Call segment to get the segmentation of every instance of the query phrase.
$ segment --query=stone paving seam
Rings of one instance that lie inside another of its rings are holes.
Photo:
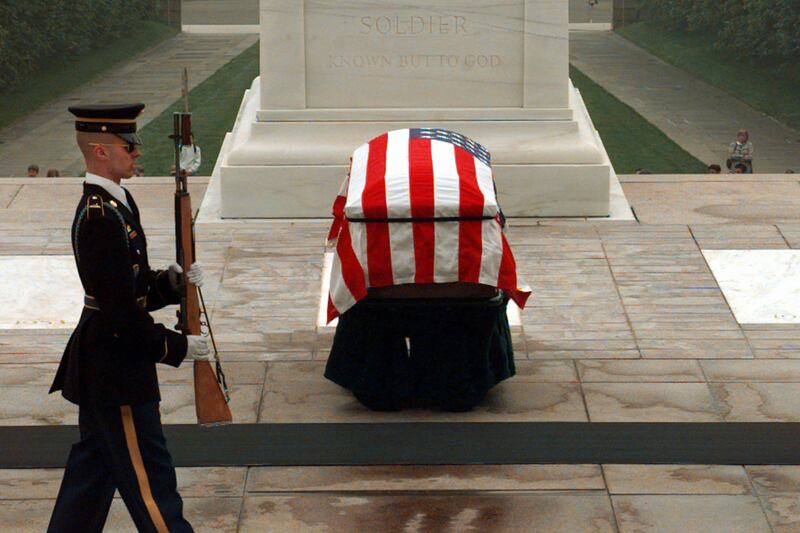
[[[236,532],[239,533],[241,527],[242,521],[244,514],[245,504],[245,500],[248,495],[248,486],[249,478],[252,467],[247,467],[245,473],[240,506],[237,518],[236,528]]]
[[[9,208],[20,193],[25,185],[19,185],[19,186],[16,191],[10,199],[4,208]]]
[[[767,494],[763,495],[757,490],[753,481],[750,471],[742,465],[744,471],[750,486],[751,492],[755,497],[758,502],[760,508],[769,527],[771,532],[774,533],[775,530],[772,522],[770,519],[765,503],[765,498],[769,497]]]
[[[781,229],[780,224],[775,224],[774,226],[786,244],[788,249],[793,249],[793,248],[789,241],[782,230]]]
[[[261,383],[260,393],[257,407],[256,408],[256,421],[261,423],[261,416],[262,410],[266,389],[267,374],[270,368],[270,362],[266,362],[263,373]]]
[[[639,344],[639,340],[626,306],[613,269],[609,260],[605,242],[603,242],[602,238],[598,235],[605,259],[605,262],[611,276],[615,289],[618,298],[624,314],[628,328],[632,336],[634,343],[639,354],[639,359],[643,358],[641,349]]]
[[[608,504],[610,508],[613,519],[613,525],[616,533],[620,533],[621,531],[618,520],[616,511],[615,511],[613,503],[613,499],[611,497],[611,493],[609,488],[605,470],[605,465],[599,463],[600,471],[601,475],[605,489],[605,494],[608,500]]]
[[[727,297],[717,283],[715,278],[714,278],[718,288],[719,292],[724,300],[727,307],[739,329],[740,332],[746,344],[752,359],[755,359],[755,351],[749,339],[741,325],[735,317]],[[713,277],[713,272],[705,257],[695,236],[691,227],[692,226],[687,226],[687,227],[698,250],[708,270]]]

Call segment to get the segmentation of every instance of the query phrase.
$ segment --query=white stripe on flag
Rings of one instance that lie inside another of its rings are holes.
[[[482,221],[482,248],[481,265],[479,278],[479,282],[491,286],[497,286],[501,261],[503,252],[502,244],[501,229],[499,223],[493,219]]]
[[[348,218],[359,218],[363,217],[363,212],[362,197],[366,182],[367,165],[369,157],[369,144],[367,143],[358,148],[353,154],[353,160],[351,166],[351,171],[349,181],[349,189],[347,193],[347,200],[345,206],[345,213]]]
[[[409,149],[409,129],[391,131],[388,135],[385,179],[388,214],[388,218],[406,218],[411,216],[408,155]],[[415,266],[412,223],[388,223],[393,279],[393,284],[414,283]]]
[[[434,270],[434,282],[438,283],[458,281],[458,266],[459,222],[435,222],[435,247]]]
[[[366,224],[357,222],[349,222],[348,227],[351,239],[352,248],[357,260],[361,266],[365,276],[365,287],[369,287],[369,278],[367,270],[367,266],[368,264],[366,255],[367,249]]]
[[[388,223],[390,241],[393,281],[395,285],[407,283],[414,283],[415,273],[415,263],[413,237],[412,223],[408,222]]]
[[[494,185],[493,181],[491,168],[475,157],[474,161],[478,186],[483,194],[484,200],[483,215],[494,217],[498,212],[494,189]]]
[[[386,201],[389,218],[406,218],[410,216],[409,175],[409,129],[389,131],[386,152],[386,169],[385,173]]]
[[[346,176],[341,185],[337,196],[344,196],[346,197],[348,189],[349,183],[349,178],[350,177]]]
[[[452,144],[436,140],[431,140],[431,146],[434,180],[434,216],[439,217],[449,217],[458,216],[460,199],[459,177],[456,165],[454,148]],[[458,249],[453,247],[451,253]]]
[[[431,145],[434,180],[434,196],[435,216],[459,216],[460,189],[459,177],[455,161],[454,145],[436,140],[431,140]],[[458,222],[435,222],[435,231],[434,281],[438,283],[445,282],[458,281],[458,254],[459,232]]]

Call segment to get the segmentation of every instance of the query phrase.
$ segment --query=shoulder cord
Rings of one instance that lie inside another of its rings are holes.
[[[72,238],[73,249],[77,262],[80,263],[80,258],[78,242],[81,227],[87,215],[87,207],[84,207],[79,213],[77,222],[73,231]],[[104,208],[108,208],[117,218],[120,223],[123,230],[122,236],[122,240],[125,247],[128,248],[127,233],[125,229],[126,225],[124,219],[121,214],[108,203],[104,202],[103,204]]]

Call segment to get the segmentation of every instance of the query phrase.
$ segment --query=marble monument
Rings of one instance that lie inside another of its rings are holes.
[[[260,74],[245,98],[236,125],[221,154],[221,213],[223,217],[325,217],[348,168],[348,158],[353,149],[382,132],[407,127],[439,127],[461,132],[490,149],[501,203],[508,216],[608,216],[610,186],[617,179],[578,92],[568,78],[568,4],[562,0],[510,0],[499,3],[478,3],[471,0],[433,0],[427,3],[380,0],[261,0]]]

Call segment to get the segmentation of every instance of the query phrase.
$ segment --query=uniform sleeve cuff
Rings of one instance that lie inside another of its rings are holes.
[[[169,332],[164,339],[164,351],[162,354],[161,359],[157,362],[178,368],[186,356],[188,343],[186,336],[173,332]]]

